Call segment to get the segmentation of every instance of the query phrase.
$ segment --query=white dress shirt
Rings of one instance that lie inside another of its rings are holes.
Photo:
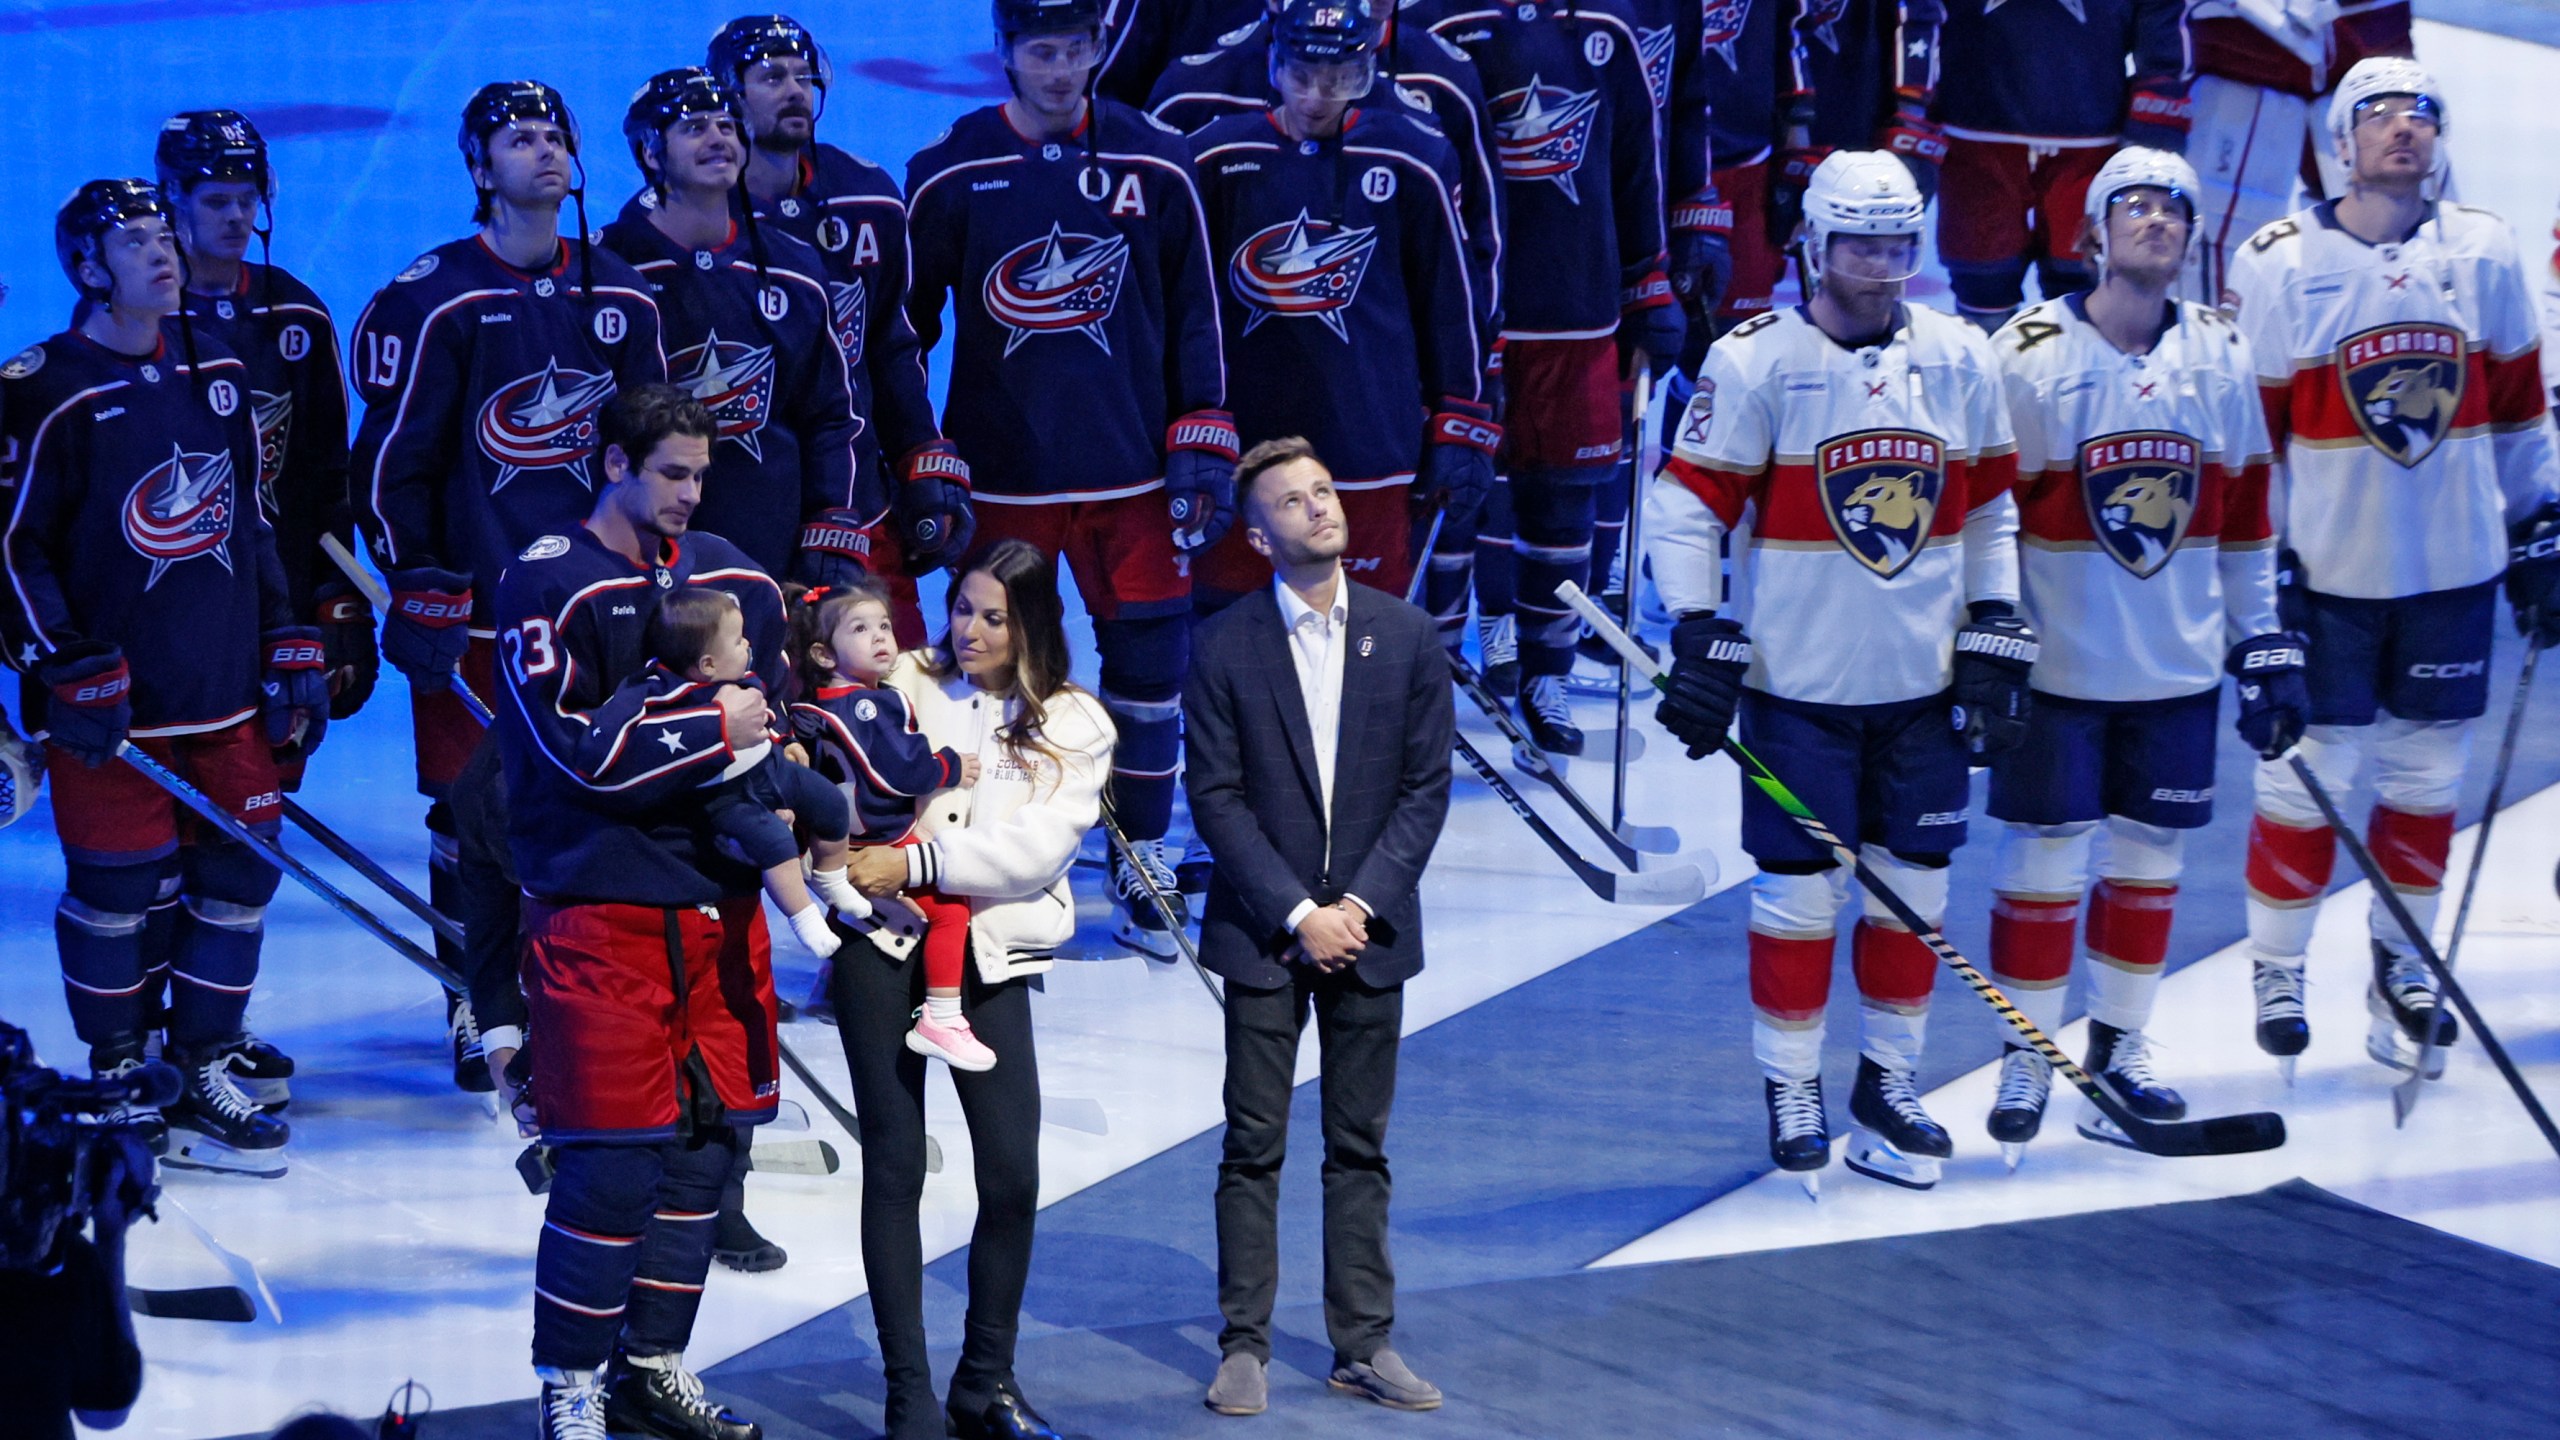
[[[1344,631],[1348,620],[1348,582],[1337,567],[1333,581],[1334,596],[1328,609],[1320,612],[1310,605],[1282,578],[1274,577],[1275,594],[1289,638],[1293,665],[1305,707],[1325,818],[1329,853],[1333,793],[1340,728],[1341,701],[1345,661]],[[1311,897],[1292,909],[1285,923],[1293,932],[1319,904]],[[1367,904],[1346,894],[1365,913]]]

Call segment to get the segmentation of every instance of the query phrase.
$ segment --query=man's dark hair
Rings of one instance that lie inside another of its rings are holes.
[[[619,448],[635,471],[660,442],[670,435],[684,435],[716,443],[717,423],[706,405],[682,387],[666,384],[648,384],[623,389],[604,409],[599,420],[599,460],[605,447]]]
[[[1262,475],[1298,460],[1310,460],[1323,464],[1310,442],[1300,436],[1283,436],[1260,442],[1245,452],[1238,462],[1234,474],[1235,493],[1240,511],[1252,500],[1255,484]]]
[[[662,598],[646,625],[644,642],[652,657],[669,670],[686,676],[710,650],[726,615],[743,612],[735,596],[726,591],[703,585],[676,589]]]

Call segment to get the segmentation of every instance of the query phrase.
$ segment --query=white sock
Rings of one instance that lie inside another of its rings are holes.
[[[958,996],[927,996],[925,1003],[927,1014],[938,1024],[946,1026],[963,1025],[962,1002]]]
[[[822,960],[829,957],[838,949],[841,942],[828,925],[825,908],[813,902],[799,911],[787,917],[790,927],[801,944]]]
[[[831,870],[812,870],[809,877],[810,886],[817,896],[838,913],[849,919],[867,919],[873,912],[871,901],[849,883],[849,870],[844,866]]]

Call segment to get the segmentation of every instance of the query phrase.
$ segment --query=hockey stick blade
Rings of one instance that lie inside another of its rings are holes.
[[[247,1323],[256,1320],[256,1308],[249,1294],[238,1286],[217,1286],[183,1289],[158,1290],[128,1285],[125,1291],[127,1305],[134,1313],[155,1318],[222,1323]]]
[[[787,1066],[809,1089],[849,1138],[859,1143],[860,1133],[855,1115],[810,1070],[786,1041],[776,1036],[780,1055]],[[929,1134],[926,1138],[926,1168],[928,1173],[939,1173],[943,1167],[943,1157],[938,1143]]]
[[[1580,797],[1565,777],[1565,764],[1524,739],[1513,742],[1512,757],[1515,768],[1550,785],[1628,868],[1637,868],[1646,856],[1676,855],[1682,846],[1679,835],[1673,827],[1623,823],[1611,829]]]
[[[1589,891],[1608,903],[1686,905],[1705,897],[1708,879],[1700,866],[1684,865],[1631,874],[1610,871],[1588,860],[1570,846],[1470,742],[1461,736],[1455,738],[1455,750],[1485,782]]]
[[[1043,1094],[1041,1101],[1043,1122],[1098,1136],[1106,1136],[1110,1133],[1107,1117],[1099,1101],[1086,1097],[1074,1097]]]
[[[2270,1111],[2188,1121],[2155,1122],[2136,1117],[2079,1066],[1990,980],[1886,883],[1779,779],[1739,744],[1727,738],[1723,748],[1749,780],[1866,888],[2032,1048],[2147,1154],[2177,1157],[2249,1153],[2281,1146],[2286,1138],[2282,1117]],[[1567,581],[1557,593],[1655,686],[1662,685],[1662,670],[1581,590]]]
[[[754,1144],[749,1150],[749,1169],[774,1174],[831,1175],[841,1170],[841,1159],[835,1147],[824,1140]]]
[[[269,1319],[280,1326],[284,1323],[273,1293],[252,1263],[219,1243],[210,1232],[175,1195],[163,1188],[156,1201],[171,1208],[202,1247],[229,1273],[244,1296],[257,1299]]]
[[[1617,829],[1618,838],[1641,854],[1651,856],[1677,854],[1681,843],[1676,830],[1671,827],[1625,823]]]
[[[1632,871],[1640,866],[1639,848],[1614,832],[1605,820],[1565,778],[1563,762],[1538,747],[1461,656],[1449,656],[1454,682],[1511,744],[1511,757],[1515,768],[1549,786],[1589,831],[1604,843],[1623,867]],[[1677,850],[1676,835],[1670,849]]]

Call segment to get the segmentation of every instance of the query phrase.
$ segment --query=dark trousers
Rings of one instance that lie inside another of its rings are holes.
[[[834,960],[832,994],[852,1082],[862,1158],[861,1245],[888,1392],[891,1440],[944,1435],[927,1359],[919,1204],[925,1177],[924,1058],[905,1047],[905,1036],[924,997],[923,967],[915,958],[894,962],[865,939],[849,935]],[[964,968],[963,995],[971,1026],[1001,1059],[991,1071],[952,1073],[971,1137],[979,1205],[968,1261],[968,1296],[962,1353],[950,1387],[954,1406],[971,1412],[984,1407],[998,1386],[1010,1384],[1021,1307],[1031,1257],[1038,1188],[1040,1095],[1027,980],[987,986],[973,961]]]
[[[1391,1179],[1383,1145],[1393,1098],[1404,987],[1370,988],[1348,970],[1328,974],[1294,966],[1292,984],[1270,990],[1229,983],[1225,996],[1226,1125],[1216,1195],[1222,1352],[1270,1357],[1269,1325],[1278,1279],[1278,1196],[1299,1038],[1312,1008],[1322,1059],[1324,1301],[1328,1333],[1339,1358],[1364,1362],[1387,1345],[1393,1318],[1393,1273],[1386,1240]]]

